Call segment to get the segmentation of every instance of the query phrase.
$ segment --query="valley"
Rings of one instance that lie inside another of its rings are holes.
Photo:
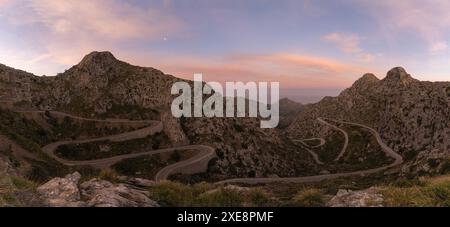
[[[55,205],[41,189],[60,190],[52,187],[52,181],[64,182],[76,190],[86,183],[85,188],[100,184],[107,190],[117,187],[125,187],[132,196],[135,205],[152,204],[149,199],[170,206],[178,203],[166,197],[174,190],[181,195],[186,192],[204,198],[194,202],[219,205],[227,201],[236,201],[232,205],[281,204],[287,193],[302,191],[301,197],[310,198],[323,194],[325,188],[334,188],[324,198],[339,197],[339,190],[359,189],[358,193],[383,194],[368,188],[387,187],[400,180],[413,182],[449,173],[450,160],[449,83],[441,82],[432,83],[415,80],[402,68],[393,68],[382,81],[371,74],[365,75],[337,97],[327,97],[315,104],[298,105],[289,100],[280,100],[280,127],[273,129],[260,128],[260,118],[176,118],[172,116],[170,106],[174,97],[170,92],[171,84],[180,81],[192,83],[163,73],[157,69],[134,66],[118,60],[110,52],[93,52],[64,73],[53,77],[39,77],[4,66],[0,67],[1,136],[0,157],[14,173],[6,171],[4,175],[23,178],[30,186],[30,195],[50,206]],[[63,198],[56,206],[86,205],[81,199]],[[247,194],[252,201],[243,201],[237,194]],[[169,190],[168,194],[158,194],[156,190]],[[131,189],[137,185],[142,188],[139,193]],[[273,188],[276,184],[283,185],[280,190]]]

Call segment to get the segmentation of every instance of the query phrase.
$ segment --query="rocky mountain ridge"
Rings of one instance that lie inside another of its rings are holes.
[[[164,122],[164,131],[173,145],[194,144],[206,144],[215,147],[219,158],[213,165],[217,174],[225,176],[266,176],[270,175],[293,176],[313,174],[320,170],[305,149],[292,143],[288,138],[313,138],[331,134],[328,129],[317,121],[320,116],[360,123],[374,127],[393,149],[405,156],[413,158],[420,152],[437,149],[447,153],[450,146],[449,118],[450,88],[449,83],[441,82],[422,82],[415,79],[400,67],[390,70],[384,79],[380,80],[373,74],[366,74],[338,96],[324,98],[321,102],[304,106],[285,99],[280,101],[283,128],[276,130],[259,129],[257,119],[233,118],[190,118],[174,119],[170,113],[170,105],[173,98],[169,91],[173,83],[182,80],[153,68],[134,66],[116,59],[110,52],[93,52],[84,57],[82,61],[65,72],[53,77],[40,77],[4,66],[0,66],[0,102],[6,107],[22,110],[56,110],[86,117],[96,118],[154,119]]]
[[[304,111],[300,113],[296,120],[286,132],[292,137],[296,136],[306,138],[318,136],[324,131],[323,127],[313,119],[320,117],[327,117],[361,123],[375,128],[394,150],[400,153],[408,159],[414,159],[418,153],[437,149],[449,155],[450,144],[450,82],[423,82],[415,79],[402,68],[398,67],[389,71],[384,79],[380,80],[372,74],[367,74],[355,82],[353,86],[345,90],[337,97],[327,97],[320,102],[306,107]]]
[[[170,138],[172,145],[205,144],[215,147],[221,158],[215,163],[215,168],[220,174],[240,176],[263,176],[268,174],[295,175],[311,161],[305,150],[294,153],[298,158],[292,159],[293,152],[287,149],[285,143],[277,130],[266,130],[260,129],[257,119],[230,118],[192,118],[176,119],[171,115],[170,108],[173,97],[170,93],[173,83],[180,81],[187,81],[164,73],[154,68],[134,66],[116,59],[110,52],[92,52],[83,58],[81,62],[62,73],[55,76],[40,77],[27,73],[8,68],[0,72],[0,102],[4,105],[19,110],[55,110],[89,118],[110,118],[159,120],[164,123],[164,133]]]

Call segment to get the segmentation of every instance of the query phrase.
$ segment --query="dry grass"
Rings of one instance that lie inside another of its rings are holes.
[[[385,199],[385,206],[394,207],[450,207],[450,176],[444,176],[426,180],[423,185],[416,185],[408,187],[401,187],[390,186],[382,188],[381,191]]]

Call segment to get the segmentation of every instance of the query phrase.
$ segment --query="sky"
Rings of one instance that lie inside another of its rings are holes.
[[[194,73],[202,73],[207,81],[280,81],[282,95],[301,101],[328,95],[336,95],[365,73],[370,72],[382,79],[392,67],[402,66],[417,79],[433,81],[450,81],[450,1],[443,0],[243,0],[64,0],[0,0],[0,63],[39,75],[55,75],[78,63],[90,51],[110,51],[118,58],[132,64],[157,68],[169,74],[192,80]]]

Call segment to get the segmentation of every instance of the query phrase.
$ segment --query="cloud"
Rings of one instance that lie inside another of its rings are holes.
[[[142,56],[138,57],[130,55],[128,59],[141,65],[150,65],[160,69],[167,73],[184,78],[191,79],[194,73],[203,73],[206,80],[211,81],[225,82],[230,81],[273,81],[280,82],[283,88],[331,87],[346,87],[352,84],[354,80],[370,70],[369,69],[347,64],[331,59],[317,57],[313,56],[284,53],[275,53],[273,54],[235,54],[229,55],[223,58],[206,58],[190,56],[157,56]]]
[[[9,3],[11,1],[9,0],[0,0],[0,7],[1,7]]]
[[[121,44],[145,41],[147,43],[156,42],[162,40],[166,37],[175,37],[182,35],[185,24],[170,12],[167,5],[159,7],[153,5],[149,7],[141,7],[137,5],[133,5],[125,1],[109,0],[98,0],[94,1],[88,0],[23,0],[21,1],[11,1],[3,16],[3,23],[7,23],[21,30],[30,37],[35,37],[33,40],[41,51],[37,56],[52,56],[51,60],[47,58],[38,60],[50,60],[60,64],[69,65],[75,64],[82,56],[91,51],[99,49],[117,51]],[[6,0],[0,0],[1,3]]]
[[[94,1],[86,0],[67,0],[63,1],[57,0],[33,0],[29,2],[29,7],[35,18],[34,22],[43,24],[53,32],[60,35],[69,35],[80,34],[86,36],[97,36],[109,39],[149,38],[164,36],[169,33],[175,32],[181,27],[181,22],[172,16],[163,13],[157,10],[141,8],[123,2],[107,0],[98,0]]]
[[[43,54],[38,56],[37,56],[27,62],[29,64],[35,64],[50,58],[53,56],[50,54]]]
[[[448,43],[447,42],[446,37],[450,28],[450,1],[446,0],[398,0],[394,1],[388,0],[380,0],[376,1],[368,0],[359,0],[354,2],[363,6],[377,21],[382,30],[386,34],[397,34],[400,32],[414,32],[427,43],[429,52],[434,53],[447,50]]]
[[[351,72],[358,71],[360,68],[352,66],[330,59],[311,56],[305,55],[300,55],[285,53],[278,53],[280,54],[258,55],[239,55],[234,57],[234,59],[240,62],[254,62],[252,63],[260,62],[269,63],[273,65],[277,66],[281,68],[286,68],[299,70],[312,72],[325,73],[336,73]]]
[[[334,44],[342,53],[350,55],[354,57],[360,62],[367,63],[372,62],[376,59],[376,55],[366,52],[361,46],[361,41],[365,39],[356,34],[348,33],[342,33],[334,32],[336,33],[331,33],[322,37],[322,40]]]
[[[361,38],[358,35],[354,34],[333,33],[332,33],[323,37],[322,39],[328,42],[330,42],[336,45],[342,52],[350,54],[360,53],[363,51],[360,47],[360,42]]]
[[[444,51],[448,49],[448,44],[444,41],[440,41],[438,42],[432,43],[429,49],[431,53],[438,53]]]

